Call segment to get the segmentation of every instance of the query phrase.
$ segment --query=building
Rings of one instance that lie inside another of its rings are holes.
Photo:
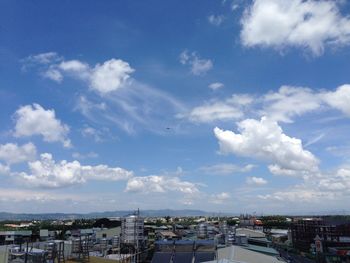
[[[213,260],[216,258],[216,248],[215,244],[213,240],[200,240],[194,241],[186,240],[179,240],[177,241],[157,241],[155,245],[155,252],[152,259],[151,263],[198,263]]]
[[[112,227],[114,228],[105,229],[107,228],[96,230],[95,233],[96,240],[100,240],[104,238],[109,239],[107,240],[111,239],[116,236],[120,236],[121,232],[121,227]]]
[[[316,248],[315,239],[319,239],[320,250],[327,252],[329,248],[340,247],[350,247],[350,222],[340,222],[330,221],[324,220],[320,218],[308,218],[306,219],[300,219],[292,223],[291,226],[292,242],[293,246],[301,251],[309,252],[311,248]]]
[[[162,231],[157,233],[157,239],[160,240],[176,240],[180,239],[179,236],[174,233],[175,232],[169,231]]]
[[[286,262],[280,258],[275,255],[270,255],[264,251],[256,251],[239,246],[228,246],[230,247],[221,248],[217,250],[217,256],[216,260],[212,261],[201,261],[204,263],[214,263],[218,262],[227,263],[235,262],[236,263],[281,263]]]
[[[131,215],[126,217],[125,216],[122,220],[121,231],[121,243],[134,246],[136,248],[138,248],[142,246],[144,242],[144,222],[143,218],[138,215]]]
[[[28,230],[24,230],[20,231],[0,231],[0,244],[16,244],[23,243],[24,240],[31,240],[32,238],[32,231]]]

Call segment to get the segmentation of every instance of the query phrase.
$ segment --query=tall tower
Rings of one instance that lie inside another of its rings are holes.
[[[137,251],[143,245],[144,241],[144,219],[140,216],[138,211],[136,215],[131,215],[123,218],[122,221],[122,239],[122,243],[127,244],[133,245],[136,249]]]

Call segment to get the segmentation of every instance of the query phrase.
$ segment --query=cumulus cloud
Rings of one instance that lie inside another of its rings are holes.
[[[208,87],[213,90],[215,91],[216,90],[220,89],[224,87],[224,84],[220,82],[213,82],[215,83],[211,83]]]
[[[207,72],[213,68],[213,62],[209,59],[202,59],[196,52],[192,52],[190,53],[187,49],[180,54],[180,63],[184,65],[189,65],[191,68],[191,72],[193,75],[197,75],[197,76],[206,74]]]
[[[157,192],[162,193],[169,191],[173,191],[182,193],[188,195],[194,195],[200,192],[196,184],[187,181],[183,181],[178,177],[171,177],[156,175],[150,175],[152,176],[138,177],[134,177],[129,179],[125,190],[127,192],[151,193]]]
[[[246,182],[247,184],[251,185],[255,185],[259,186],[267,184],[267,180],[263,179],[265,178],[258,177],[252,176],[254,177],[247,177]]]
[[[131,74],[135,71],[128,63],[120,59],[113,58],[102,63],[103,64],[98,63],[94,66],[90,66],[88,63],[78,60],[66,60],[53,52],[34,55],[32,55],[23,60],[24,66],[29,63],[33,64],[46,65],[46,68],[40,68],[41,76],[57,82],[62,82],[65,76],[70,76],[85,82],[89,85],[90,89],[102,95],[115,91],[126,86]]]
[[[339,87],[334,91],[324,92],[321,96],[324,101],[330,106],[335,109],[339,110],[348,116],[350,116],[350,84],[346,84]]]
[[[23,106],[16,111],[14,115],[15,122],[15,126],[14,137],[27,137],[35,135],[41,135],[46,142],[59,142],[63,143],[64,147],[70,147],[71,143],[67,136],[69,131],[69,127],[58,119],[56,117],[55,111],[52,109],[45,110],[41,105],[34,103],[36,104]]]
[[[91,78],[91,87],[101,93],[107,93],[118,89],[122,87],[130,77],[130,75],[135,70],[130,67],[129,63],[119,59],[112,59],[101,64],[97,64],[93,70]]]
[[[252,119],[247,119],[238,123],[238,129],[241,133],[237,133],[228,130],[224,131],[216,127],[214,130],[215,135],[219,143],[221,153],[226,154],[232,153],[239,156],[251,157],[269,162],[276,167],[282,170],[290,170],[302,173],[307,172],[318,172],[318,159],[310,152],[304,149],[300,139],[290,137],[283,133],[282,129],[276,122],[264,117],[260,121]]]
[[[178,117],[184,117],[192,122],[197,123],[210,123],[215,121],[236,120],[242,118],[244,115],[245,108],[253,102],[253,97],[246,94],[236,94],[223,101],[219,101],[215,100],[208,102],[206,102],[202,105],[193,108],[191,111],[184,115]]]
[[[48,188],[57,188],[69,186],[76,184],[82,184],[89,180],[113,181],[126,180],[133,176],[133,172],[129,171],[119,167],[110,167],[106,165],[88,166],[90,165],[82,165],[77,161],[69,162],[65,160],[56,163],[51,154],[45,153],[40,155],[40,160],[34,161],[28,163],[30,173],[22,172],[12,174],[17,180],[30,186]]]
[[[282,49],[289,46],[303,48],[310,50],[313,54],[317,56],[322,54],[326,46],[337,47],[350,44],[350,19],[339,12],[338,1],[314,0],[305,1],[301,0],[254,0],[252,4],[245,11],[242,20],[241,40],[243,45],[249,47],[259,46],[266,47],[272,47],[278,49]]]
[[[224,21],[225,20],[225,16],[223,15],[212,15],[208,16],[208,22],[213,25],[217,26],[221,25]]]
[[[128,63],[120,59],[115,59],[113,58],[101,64],[97,64],[93,67],[91,67],[86,63],[76,60],[63,61],[53,70],[59,70],[72,76],[87,82],[90,88],[95,91],[102,95],[106,94],[119,89],[126,85],[126,83],[130,77],[130,74],[134,72],[134,68],[133,70]]]
[[[243,166],[239,166],[234,164],[226,163],[219,163],[221,164],[216,164],[214,165],[201,167],[199,170],[204,173],[206,174],[221,175],[229,175],[237,173],[244,173],[249,172],[256,166],[252,164],[250,164]]]
[[[29,143],[25,144],[19,146],[18,144],[14,143],[8,143],[6,144],[0,145],[0,160],[4,161],[5,163],[10,164],[19,163],[34,160],[36,156],[36,148],[34,144],[33,143]]]
[[[221,204],[228,200],[228,198],[229,200],[231,196],[230,194],[226,192],[221,192],[223,193],[215,194],[211,195],[209,199],[210,202],[216,204]]]

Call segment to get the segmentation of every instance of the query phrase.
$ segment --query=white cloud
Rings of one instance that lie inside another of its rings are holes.
[[[234,120],[243,117],[243,113],[239,107],[236,107],[227,103],[215,102],[211,103],[207,103],[203,105],[193,108],[191,112],[189,113],[188,118],[191,122],[200,123],[209,123],[218,120]]]
[[[246,182],[247,184],[251,185],[255,185],[259,186],[267,184],[267,180],[263,179],[265,178],[258,177],[254,177],[254,176],[252,177],[247,177]]]
[[[95,128],[88,126],[87,126],[83,128],[81,132],[84,137],[91,137],[93,138],[95,142],[100,142],[104,139],[102,139],[103,133],[100,131],[95,129]]]
[[[201,167],[199,170],[204,173],[206,174],[221,175],[229,175],[237,173],[242,173],[249,172],[256,166],[251,164],[250,164],[243,166],[239,166],[234,164],[226,163],[221,163],[214,165]]]
[[[76,60],[62,61],[56,68],[77,78],[87,82],[92,90],[96,91],[100,94],[103,95],[119,89],[123,87],[126,83],[130,77],[130,74],[134,72],[134,68],[133,70],[128,63],[120,59],[115,59],[113,58],[101,64],[97,64],[93,67],[91,67],[86,63]]]
[[[88,99],[85,97],[81,97],[78,102],[77,109],[86,117],[96,125],[93,126],[113,127],[117,126],[121,129],[129,134],[135,134],[138,130],[145,129],[152,132],[160,134],[170,133],[165,127],[171,127],[171,132],[181,132],[180,128],[174,123],[175,115],[180,112],[184,112],[184,107],[182,103],[170,94],[135,81],[133,81],[133,86],[129,89],[123,89],[109,96],[103,97],[103,103],[98,100],[102,98],[91,97]]]
[[[283,86],[276,92],[270,92],[262,97],[263,105],[262,114],[269,116],[269,118],[279,121],[292,123],[295,116],[300,116],[306,113],[324,110],[328,107],[339,110],[349,117],[350,115],[350,85],[345,84],[332,91],[314,90],[302,87]]]
[[[77,161],[69,162],[65,160],[58,163],[56,163],[51,154],[45,153],[40,155],[40,160],[28,163],[30,172],[28,173],[24,172],[11,174],[19,181],[33,187],[57,188],[84,183],[89,180],[115,181],[122,180],[126,180],[133,176],[133,173],[122,168],[116,167],[109,167],[106,165],[88,166],[90,165],[82,165]]]
[[[13,203],[21,204],[25,202],[32,203],[30,204],[36,203],[36,204],[44,202],[52,201],[55,206],[57,201],[64,200],[72,201],[72,199],[79,200],[84,199],[79,195],[71,195],[66,193],[62,194],[59,194],[51,192],[34,191],[32,190],[8,188],[0,188],[0,201],[8,202],[12,205],[14,205]]]
[[[271,173],[275,175],[290,176],[297,176],[295,177],[307,176],[310,174],[309,171],[301,171],[299,170],[282,168],[282,167],[276,164],[272,164],[274,165],[268,165],[268,168]]]
[[[137,133],[138,129],[145,129],[157,133],[170,133],[164,129],[174,123],[175,115],[185,111],[184,105],[172,95],[160,90],[139,82],[131,77],[131,73],[134,71],[128,63],[122,60],[113,58],[101,63],[99,63],[93,66],[79,60],[66,60],[62,59],[57,63],[53,63],[46,66],[47,73],[39,66],[39,71],[44,75],[56,81],[61,81],[61,76],[64,78],[71,77],[79,80],[86,84],[90,89],[95,91],[101,96],[91,93],[79,97],[77,104],[75,109],[79,111],[93,124],[111,128],[117,126],[121,129],[129,134],[133,134]],[[171,125],[172,132],[183,132],[178,125]]]
[[[322,202],[326,199],[332,199],[336,196],[335,195],[327,192],[318,191],[313,189],[310,189],[300,188],[297,187],[293,189],[287,189],[284,191],[278,191],[271,194],[262,195],[258,195],[258,197],[262,199],[267,200],[286,202],[300,203],[309,202]]]
[[[42,77],[47,78],[59,83],[62,82],[63,78],[63,76],[61,72],[53,67],[50,67],[49,69],[41,73]]]
[[[264,107],[262,111],[262,114],[266,115],[270,118],[277,121],[289,122],[293,122],[292,118],[296,116],[300,116],[308,112],[319,110],[321,106],[321,100],[317,93],[312,90],[308,88],[287,86],[283,86],[276,92],[270,92],[263,96]]]
[[[337,1],[333,1],[319,0],[321,1],[311,0],[306,1],[300,0],[254,0],[251,6],[246,9],[241,21],[242,25],[241,40],[243,45],[249,47],[257,46],[268,47],[273,47],[278,49],[282,49],[288,46],[304,48],[309,50],[315,55],[322,55],[326,46],[337,47],[349,44],[350,36],[350,19],[342,15],[339,10]]]
[[[6,144],[0,145],[0,159],[8,164],[11,164],[24,162],[34,160],[36,156],[36,148],[34,144],[33,143],[29,143],[18,146],[18,144],[12,143],[8,143]]]
[[[178,115],[179,118],[186,118],[192,122],[197,123],[210,123],[216,121],[228,121],[240,119],[247,115],[252,116],[266,116],[271,120],[288,123],[294,122],[295,117],[299,117],[309,113],[319,113],[331,109],[335,109],[344,113],[345,115],[350,116],[350,85],[346,84],[339,87],[335,91],[315,90],[304,87],[289,86],[285,85],[280,87],[277,91],[271,91],[265,94],[260,95],[238,94],[234,94],[230,97],[223,99],[214,99],[193,108],[187,113],[182,115]],[[213,88],[220,87],[220,83],[213,83]]]
[[[337,202],[332,204],[336,206],[340,201],[340,203],[350,196],[350,170],[347,166],[338,168],[335,172],[319,173],[315,174],[309,177],[305,177],[303,183],[295,186],[290,186],[286,189],[267,194],[261,194],[257,196],[264,200],[269,200],[278,201],[282,203],[289,202],[306,204],[305,202],[312,204],[319,204],[323,206],[317,208],[331,207],[329,202]]]
[[[59,55],[55,52],[48,52],[39,54],[33,55],[31,55],[21,61],[25,64],[23,65],[32,64],[49,64],[61,60],[62,58],[58,56]]]
[[[195,107],[188,113],[182,116],[179,115],[179,117],[184,117],[188,118],[191,122],[198,123],[210,123],[215,121],[236,120],[242,118],[244,115],[245,108],[253,102],[253,97],[245,94],[236,94],[231,97],[223,101],[216,101],[216,100],[204,103],[203,105]]]
[[[208,18],[209,23],[213,25],[217,26],[221,25],[224,21],[225,20],[225,16],[223,15],[210,15]]]
[[[224,84],[220,82],[213,82],[215,83],[211,83],[208,87],[213,90],[215,91],[216,90],[220,89],[224,87]]]
[[[283,133],[282,128],[275,122],[264,117],[259,121],[252,119],[247,119],[238,123],[238,128],[241,133],[236,133],[232,131],[222,130],[216,127],[214,130],[215,135],[219,142],[220,150],[223,154],[233,153],[239,156],[250,157],[267,161],[271,163],[280,169],[285,170],[294,170],[301,173],[306,172],[318,172],[318,160],[311,152],[304,150],[300,139],[290,137]]]
[[[180,55],[180,63],[184,65],[190,65],[191,67],[191,73],[194,75],[203,75],[213,68],[213,62],[209,59],[203,59],[198,56],[196,52],[189,53],[186,49],[185,52],[184,50]]]
[[[323,175],[323,178],[318,181],[318,187],[323,191],[342,191],[350,193],[350,169],[345,167],[346,168],[339,168],[335,173]]]
[[[8,175],[10,172],[10,167],[6,165],[0,163],[0,175]]]
[[[216,204],[221,204],[228,200],[228,198],[229,200],[231,196],[230,194],[226,192],[221,192],[223,193],[215,194],[211,195],[209,201],[210,202]]]
[[[174,191],[182,193],[186,195],[194,195],[200,192],[196,184],[187,181],[183,181],[178,177],[169,177],[165,176],[151,175],[152,176],[138,177],[134,177],[129,179],[125,190],[127,192],[153,193],[155,192],[164,193],[170,191]]]
[[[107,110],[107,106],[105,102],[96,103],[91,101],[86,97],[84,96],[80,96],[77,103],[76,108],[76,110],[79,110],[83,115],[87,116],[91,116],[91,113],[96,110],[104,111]]]
[[[90,66],[86,63],[82,62],[78,60],[69,60],[67,61],[62,61],[58,66],[57,64],[57,68],[63,71],[71,74],[75,74],[75,76],[80,78],[83,79],[88,79],[89,77]]]
[[[350,84],[346,84],[339,87],[334,91],[326,92],[324,92],[321,96],[326,103],[330,106],[334,108],[339,110],[345,114],[350,117]]]
[[[73,158],[78,159],[86,159],[97,158],[99,155],[97,153],[93,152],[89,152],[85,154],[82,154],[78,152],[74,152],[72,155]]]
[[[16,137],[26,137],[35,135],[39,135],[43,136],[44,141],[51,142],[59,142],[63,143],[64,147],[70,147],[71,143],[67,136],[69,131],[69,127],[56,118],[54,110],[46,110],[38,104],[33,104],[20,107],[15,113],[15,123],[16,121],[14,135]]]
[[[90,86],[95,90],[103,94],[105,94],[118,89],[122,87],[130,77],[130,74],[134,72],[134,68],[133,70],[128,63],[122,60],[118,59],[112,59],[101,64],[97,64],[92,72],[91,81]]]

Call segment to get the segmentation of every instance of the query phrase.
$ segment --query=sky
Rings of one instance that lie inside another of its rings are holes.
[[[338,0],[213,0],[171,1],[153,0],[117,1],[67,0],[38,1],[0,0],[0,211],[32,213],[57,212],[89,212],[140,209],[198,209],[215,212],[270,214],[349,213],[350,195],[350,76],[349,72],[350,42],[350,2]]]

